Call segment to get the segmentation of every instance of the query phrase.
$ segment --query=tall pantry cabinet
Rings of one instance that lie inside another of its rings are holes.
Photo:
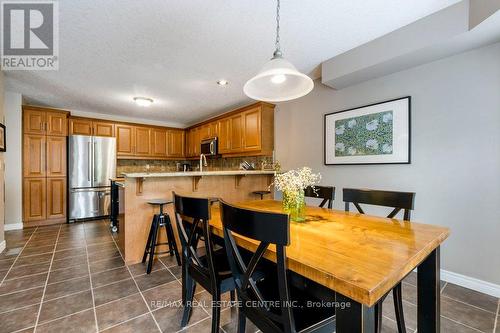
[[[60,110],[29,106],[23,106],[23,113],[23,222],[25,227],[61,223],[67,220],[67,156],[68,112]]]

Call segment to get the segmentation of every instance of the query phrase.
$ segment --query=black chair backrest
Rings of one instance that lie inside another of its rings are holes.
[[[238,298],[242,305],[240,310],[264,332],[276,332],[280,331],[291,332],[295,331],[294,319],[290,305],[290,297],[286,273],[286,247],[290,242],[290,230],[289,216],[284,214],[256,211],[235,207],[221,200],[221,218],[223,223],[224,237],[228,259],[235,282]],[[252,277],[257,266],[271,243],[276,246],[277,280],[280,304],[274,300],[265,299],[256,282]],[[249,261],[245,263],[233,236],[232,232],[260,242],[255,252]],[[272,309],[266,301],[273,301],[274,306]]]
[[[174,208],[178,231],[183,253],[183,260],[186,260],[186,264],[195,269],[201,274],[211,279],[210,283],[215,289],[217,275],[215,270],[213,256],[213,242],[211,237],[211,233],[209,229],[210,211],[210,202],[208,198],[196,198],[180,196],[173,192]],[[204,241],[206,256],[206,261],[201,261],[197,251],[200,239]]]
[[[365,204],[389,207],[394,208],[387,217],[389,218],[393,218],[402,210],[404,211],[403,218],[409,221],[411,217],[411,212],[414,208],[414,203],[415,193],[411,192],[405,192],[387,191],[364,189],[359,189],[343,188],[343,200],[345,203],[345,211],[349,211],[349,204],[352,202],[360,214],[365,214],[365,213],[359,204]]]
[[[306,188],[305,192],[305,196],[308,197],[318,198],[323,199],[321,203],[320,202],[319,207],[323,208],[326,203],[328,203],[328,208],[332,210],[333,204],[333,202],[335,198],[335,187],[327,186],[315,186],[314,189],[311,187]]]

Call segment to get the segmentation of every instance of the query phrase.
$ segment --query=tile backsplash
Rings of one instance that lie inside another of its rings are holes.
[[[198,170],[199,166],[199,160],[132,160],[119,159],[117,162],[117,176],[123,173],[142,172],[176,172],[182,163],[190,163],[192,170]],[[263,166],[269,168],[273,161],[272,156],[259,156],[257,157],[241,157],[207,158],[207,162],[208,166],[204,170],[218,171],[223,170],[236,170],[240,169],[240,164],[244,161],[246,161],[257,169],[262,169]]]

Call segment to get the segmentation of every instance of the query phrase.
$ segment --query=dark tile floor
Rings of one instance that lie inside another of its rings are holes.
[[[164,257],[157,261],[151,274],[146,276],[143,264],[126,266],[110,233],[106,220],[76,224],[45,227],[6,232],[7,249],[0,254],[0,332],[44,332],[176,332],[181,330],[179,323],[182,313],[180,305],[181,294],[180,271],[172,257]],[[442,332],[477,332],[500,333],[499,299],[454,285],[442,283]],[[211,310],[205,301],[210,300],[209,294],[200,289],[195,298],[202,305],[194,309],[189,326],[182,331],[189,332],[210,332]],[[415,332],[416,322],[416,278],[413,273],[403,283],[405,317],[409,333]],[[226,333],[236,332],[236,311],[231,308],[223,308],[221,316],[221,332]],[[391,296],[384,303],[383,332],[397,332]],[[248,322],[246,332],[257,332],[255,326]]]

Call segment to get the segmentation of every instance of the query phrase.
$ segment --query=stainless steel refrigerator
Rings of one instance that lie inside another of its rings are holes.
[[[69,136],[69,220],[73,220],[100,217],[110,215],[110,178],[115,178],[116,168],[116,138],[77,135]]]

